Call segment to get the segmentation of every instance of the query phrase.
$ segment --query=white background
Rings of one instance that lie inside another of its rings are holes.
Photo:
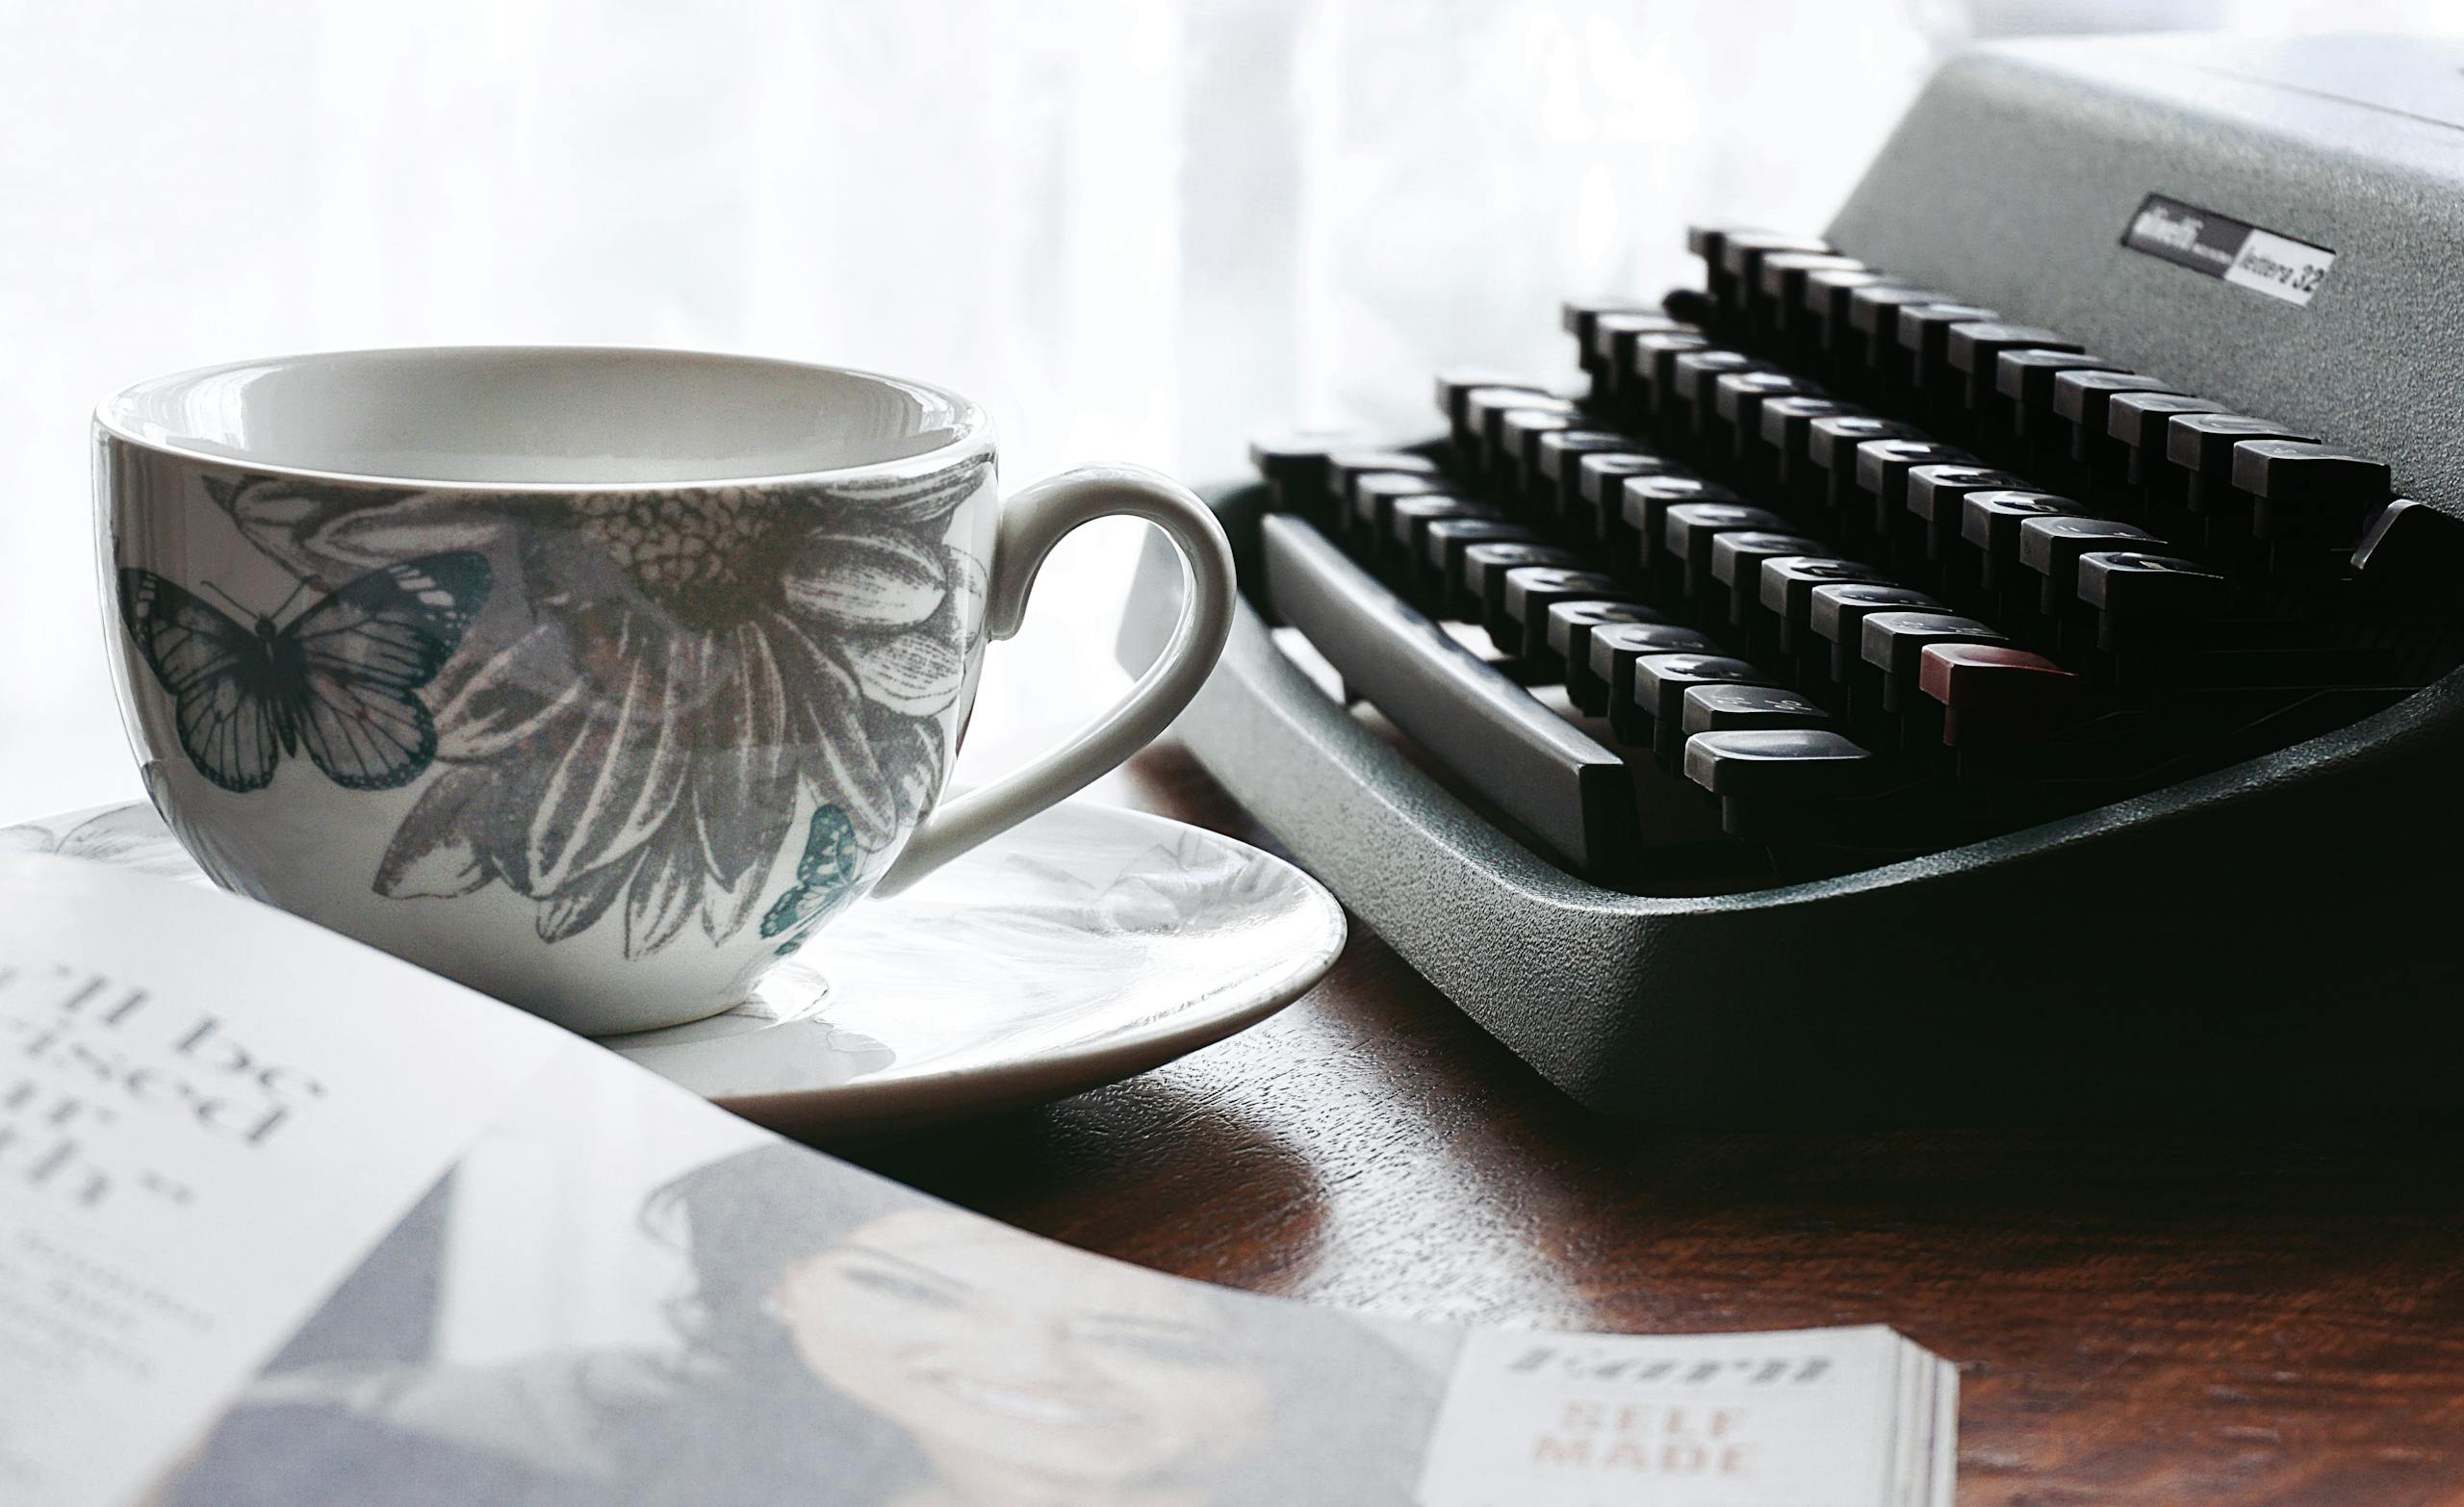
[[[1656,290],[1689,277],[1681,232],[1691,217],[1819,229],[1943,44],[1971,30],[2029,30],[2159,17],[2170,24],[2464,26],[2464,6],[2045,0],[432,0],[417,5],[298,0],[0,0],[0,820],[138,794],[109,694],[90,538],[86,421],[95,398],[125,382],[187,366],[303,348],[445,342],[641,343],[741,350],[873,367],[944,382],[985,402],[1003,430],[1011,483],[1084,459],[1134,459],[1202,479],[1229,473],[1249,428],[1290,418],[1424,429],[1427,371],[1458,359],[1552,368],[1561,359],[1553,303],[1565,291]],[[1019,645],[996,652],[962,779],[982,779],[1117,689],[1108,647],[1134,536],[1115,527],[1064,547]]]

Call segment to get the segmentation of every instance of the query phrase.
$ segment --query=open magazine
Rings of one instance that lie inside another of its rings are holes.
[[[1951,1367],[1881,1327],[1676,1338],[1439,1329],[1233,1292],[1084,1254],[971,1214],[757,1129],[578,1037],[309,924],[233,897],[70,858],[0,856],[0,1501],[33,1507],[554,1504],[1171,1507],[1256,1503],[1491,1507],[1948,1503],[1957,1395]]]

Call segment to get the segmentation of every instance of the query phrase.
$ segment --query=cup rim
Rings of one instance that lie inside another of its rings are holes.
[[[132,447],[196,465],[297,480],[399,490],[498,495],[662,492],[716,488],[790,488],[930,473],[993,451],[994,440],[989,417],[977,402],[939,384],[859,368],[746,353],[650,345],[515,343],[374,346],[303,351],[229,361],[175,370],[122,386],[97,401],[90,420],[95,429]],[[680,479],[541,481],[452,479],[310,467],[218,452],[142,433],[115,416],[141,393],[193,383],[246,369],[278,367],[321,360],[417,355],[475,357],[516,353],[538,356],[622,356],[827,373],[930,395],[950,406],[955,437],[917,454],[846,465]]]

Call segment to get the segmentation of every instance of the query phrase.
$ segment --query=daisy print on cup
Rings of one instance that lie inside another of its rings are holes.
[[[1229,549],[1202,503],[1161,476],[1116,467],[1073,473],[1000,500],[989,424],[966,400],[923,385],[829,368],[648,350],[481,348],[346,353],[244,364],[141,383],[97,413],[101,544],[124,716],[153,802],[215,879],[594,1034],[676,1024],[737,1004],[757,973],[869,891],[905,882],[1100,775],[1157,732],[1204,679],[1230,623]],[[1121,703],[1054,754],[944,806],[941,799],[988,640],[1014,630],[1042,554],[1077,523],[1118,512],[1154,521],[1181,547],[1191,587],[1179,636]]]

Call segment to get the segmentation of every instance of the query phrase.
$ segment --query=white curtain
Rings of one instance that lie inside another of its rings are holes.
[[[1819,228],[1945,39],[1973,32],[2176,20],[2263,25],[2464,22],[2447,6],[1853,0],[433,0],[419,7],[247,0],[187,8],[150,0],[0,1],[0,419],[7,494],[0,517],[0,820],[135,793],[102,668],[102,613],[91,567],[84,425],[93,399],[124,382],[191,365],[300,348],[435,342],[641,343],[746,350],[878,368],[940,380],[987,402],[1003,430],[1012,483],[1082,459],[1133,459],[1201,478],[1231,473],[1249,429],[1283,418],[1423,429],[1428,370],[1450,360],[1555,367],[1554,299],[1571,289],[1656,289],[1688,277],[1681,227],[1695,217]],[[1017,682],[995,658],[963,775],[979,779],[1112,692],[1108,642],[1133,536],[1117,528],[1064,548],[1027,630],[1027,651],[1067,684]]]

